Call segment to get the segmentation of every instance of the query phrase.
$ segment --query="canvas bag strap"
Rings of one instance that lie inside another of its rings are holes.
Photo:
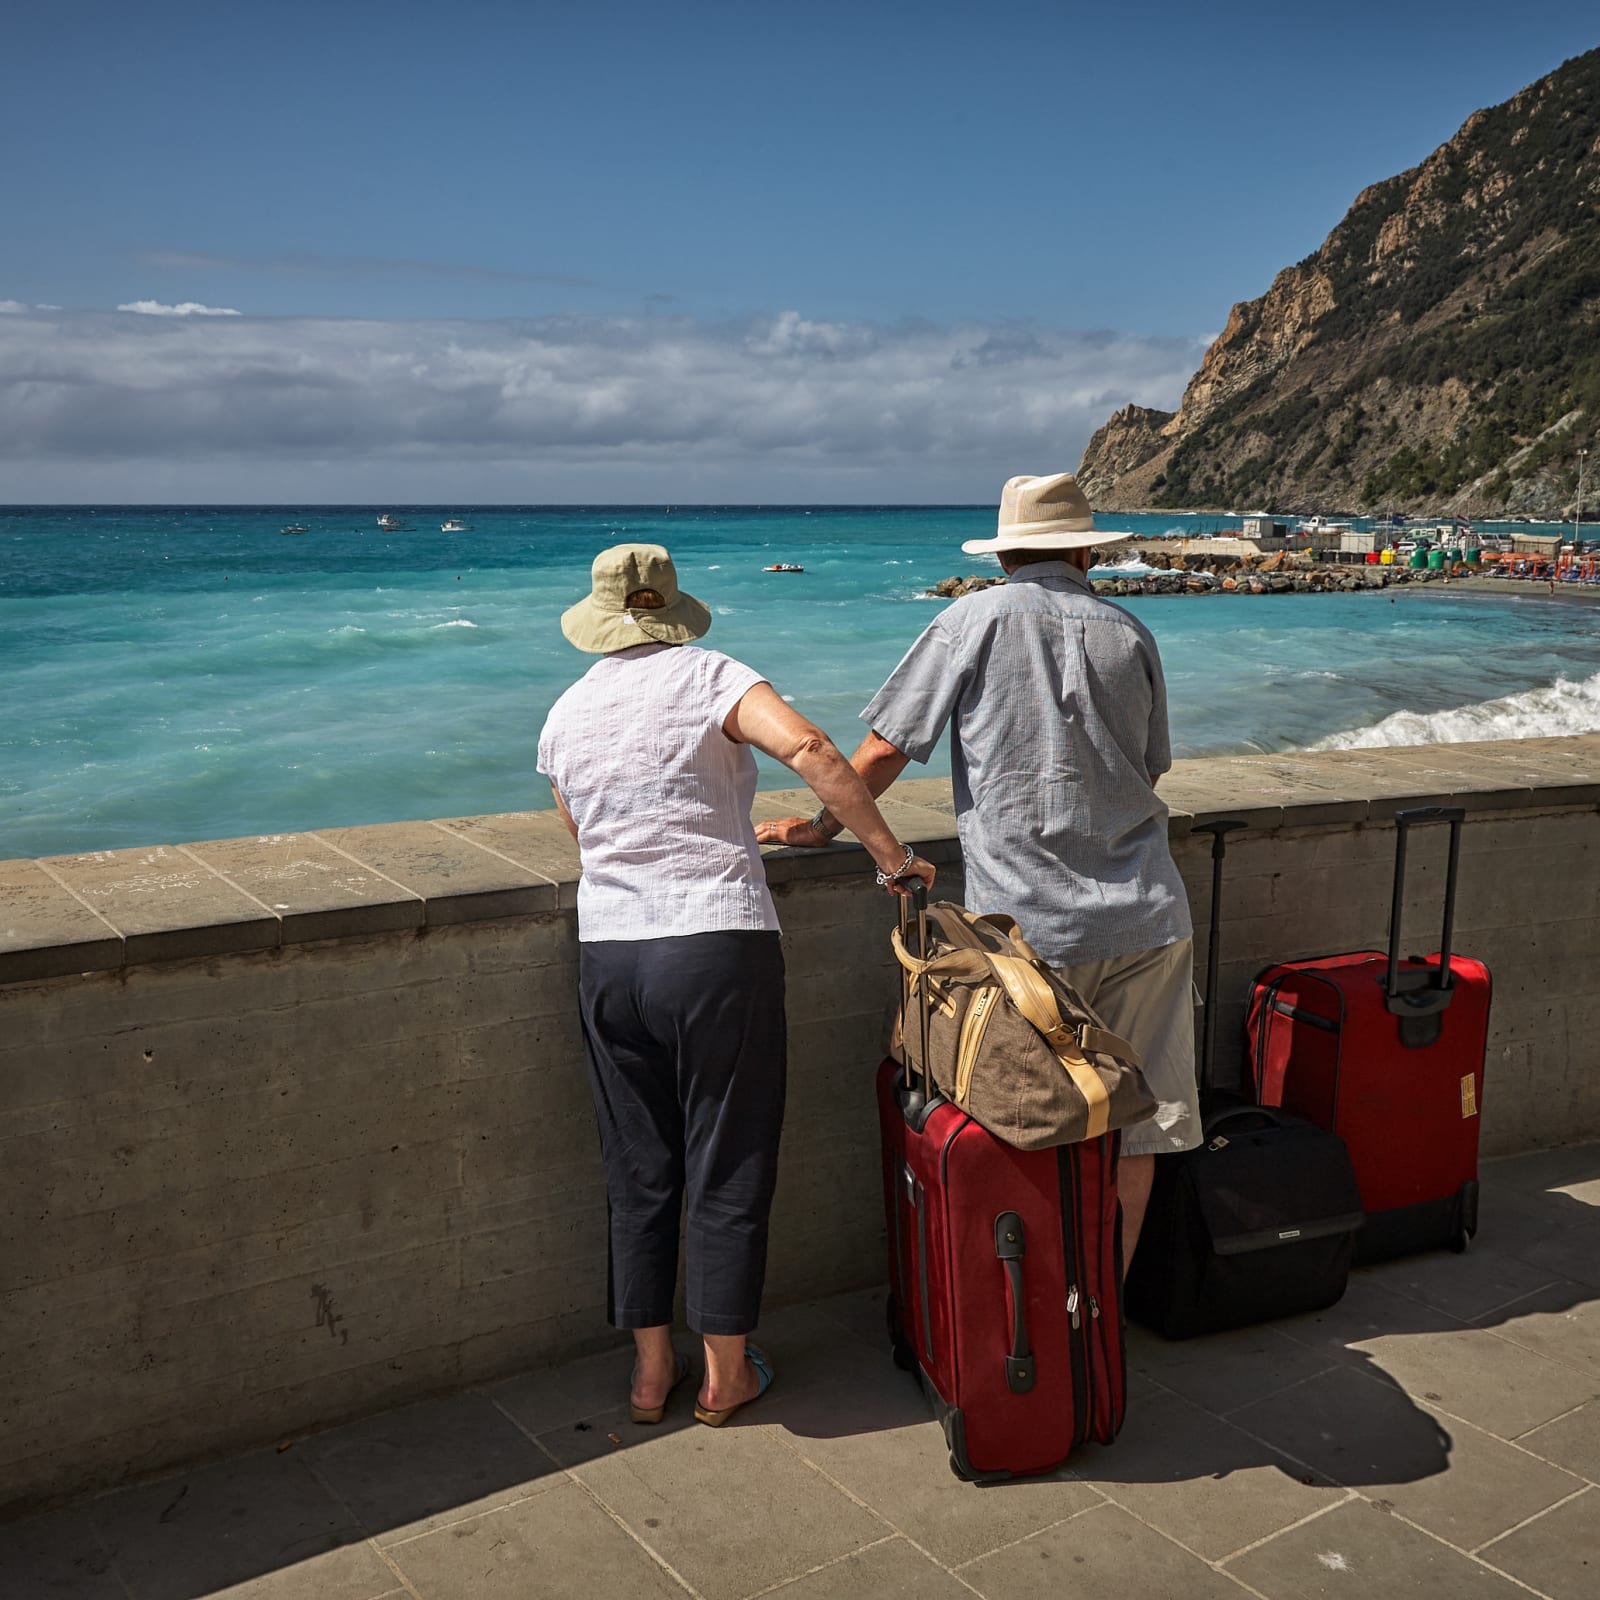
[[[1109,1054],[1137,1068],[1143,1068],[1142,1056],[1128,1040],[1107,1030],[1086,1023],[1078,1026],[1074,1033],[1082,1049],[1086,1052]]]
[[[1042,975],[1029,963],[1017,957],[991,956],[989,963],[1021,1015],[1047,1040],[1086,1102],[1086,1139],[1098,1138],[1109,1129],[1109,1091],[1087,1059],[1079,1039],[1080,1030],[1068,1028],[1061,1017],[1054,993]]]
[[[1013,953],[1025,960],[1038,963],[1041,959],[1033,948],[1022,936],[1015,918],[1005,913],[989,913],[981,916],[948,902],[941,902],[937,909],[941,928],[950,942],[991,950],[996,936],[1011,948]]]
[[[946,977],[975,982],[989,974],[988,957],[978,949],[958,949],[925,959],[911,955],[898,928],[891,932],[891,947],[898,962],[914,979],[925,976]]]
[[[978,923],[998,933],[1008,941],[1017,955],[1030,962],[1043,965],[1042,959],[1022,934],[1015,918],[1006,913],[992,913],[976,919]]]

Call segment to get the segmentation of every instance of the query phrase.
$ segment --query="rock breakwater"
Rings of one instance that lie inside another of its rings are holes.
[[[1091,579],[1095,594],[1111,597],[1158,595],[1355,593],[1421,584],[1474,581],[1469,575],[1390,566],[1303,566],[1282,564],[1276,557],[1245,559],[1214,557],[1174,561],[1166,568],[1151,566],[1150,571]],[[955,599],[1006,582],[1003,577],[954,576],[945,579],[924,591],[924,598]]]

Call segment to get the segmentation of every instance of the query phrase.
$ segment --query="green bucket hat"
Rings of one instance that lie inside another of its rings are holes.
[[[655,544],[625,544],[603,550],[592,563],[592,593],[562,614],[563,635],[578,649],[590,653],[607,653],[650,642],[682,644],[703,636],[711,626],[712,614],[703,603],[679,589],[675,567],[667,550]]]

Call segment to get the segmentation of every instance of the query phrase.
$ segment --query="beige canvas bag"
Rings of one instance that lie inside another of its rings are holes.
[[[923,951],[911,952],[903,928],[891,935],[895,954],[906,976],[905,994],[890,1046],[912,1077],[928,1073],[939,1091],[997,1137],[1025,1150],[1088,1140],[1148,1117],[1158,1106],[1145,1082],[1138,1053],[1128,1041],[1104,1028],[1095,1013],[1027,944],[1008,915],[979,916],[950,901],[927,906]],[[922,1059],[921,1005],[927,1005],[927,1064]]]

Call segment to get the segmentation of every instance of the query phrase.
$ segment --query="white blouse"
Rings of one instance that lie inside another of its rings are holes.
[[[779,926],[749,814],[757,785],[757,766],[750,746],[733,742],[723,732],[724,719],[762,675],[723,654],[702,648],[651,643],[604,656],[553,706],[539,740],[537,768],[555,784],[577,826],[582,870],[577,902],[580,941],[637,940],[725,930],[777,930]]]

